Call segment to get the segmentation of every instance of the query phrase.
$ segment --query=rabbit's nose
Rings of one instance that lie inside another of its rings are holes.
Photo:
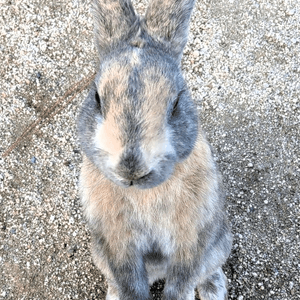
[[[142,157],[140,156],[138,152],[130,151],[130,152],[123,156],[119,164],[118,169],[118,174],[124,178],[125,179],[131,181],[135,181],[139,179],[149,172],[145,169],[147,169],[143,163]]]

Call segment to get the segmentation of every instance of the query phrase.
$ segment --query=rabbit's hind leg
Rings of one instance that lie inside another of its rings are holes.
[[[227,296],[227,279],[223,272],[221,268],[220,267],[217,271],[208,277],[202,282],[200,282],[197,286],[198,293],[201,300],[224,300],[228,299]]]

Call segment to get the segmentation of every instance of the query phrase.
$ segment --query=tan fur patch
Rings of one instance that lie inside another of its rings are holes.
[[[127,246],[132,239],[132,235],[130,231],[127,227],[128,223],[124,218],[123,212],[125,208],[124,201],[120,195],[115,194],[114,189],[111,182],[106,179],[86,158],[84,158],[81,175],[80,186],[85,213],[90,223],[97,222],[103,224],[102,233],[110,246],[111,252],[113,253],[117,260],[121,261],[125,259],[127,254],[126,252]]]
[[[110,93],[110,97],[115,97],[113,98],[121,100],[120,99],[124,98],[124,95],[126,95],[126,91],[128,86],[128,78],[129,70],[128,66],[125,66],[121,64],[117,61],[113,62],[111,62],[106,66],[104,66],[105,71],[103,73],[98,82],[98,91],[100,96],[106,96],[105,94],[107,87]],[[113,89],[110,87],[114,87]]]
[[[116,121],[113,114],[109,113],[108,114],[107,119],[103,123],[98,125],[95,136],[95,143],[97,147],[109,154],[109,159],[112,166],[115,166],[118,162],[123,150],[121,139],[121,133],[118,126],[117,127]],[[110,109],[117,111],[117,109],[113,104]]]
[[[148,78],[144,82],[144,88],[139,96],[139,97],[144,98],[142,109],[143,120],[146,120],[146,127],[151,130],[146,133],[154,136],[161,130],[161,126],[163,123],[163,119],[167,110],[168,100],[173,97],[176,97],[176,91],[173,87],[171,82],[167,78],[160,74],[156,68],[148,68],[140,75],[144,78]]]
[[[170,81],[161,74],[154,68],[149,68],[141,75],[147,79],[144,83],[144,88],[139,96],[144,99],[141,111],[142,119],[144,120],[145,136],[142,137],[143,141],[143,155],[146,162],[150,169],[154,167],[161,154],[171,153],[175,151],[171,146],[169,133],[166,128],[166,113],[169,102],[172,97],[176,98],[176,92]]]

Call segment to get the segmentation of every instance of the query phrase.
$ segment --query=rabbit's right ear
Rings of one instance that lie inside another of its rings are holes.
[[[180,62],[182,53],[187,41],[190,17],[195,1],[196,0],[151,0],[145,16],[145,23],[149,34],[156,39],[163,43],[178,61]]]
[[[130,0],[93,0],[93,8],[92,10],[94,18],[94,26],[96,45],[98,49],[100,56],[104,55],[114,43],[127,38],[130,33],[133,29],[135,23],[138,23],[138,18],[136,15],[133,7]]]

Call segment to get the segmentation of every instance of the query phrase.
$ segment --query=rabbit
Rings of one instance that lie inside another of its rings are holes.
[[[94,263],[105,276],[108,286],[106,300],[143,300],[152,299],[149,286],[159,279],[165,279],[163,300],[195,300],[195,288],[201,300],[222,300],[227,298],[227,280],[221,268],[230,254],[232,239],[224,210],[224,202],[220,186],[220,177],[213,161],[210,147],[199,125],[197,109],[182,74],[180,64],[187,38],[190,18],[194,4],[194,0],[151,0],[143,17],[136,14],[130,0],[94,0],[92,8],[95,26],[94,34],[100,61],[98,72],[80,111],[78,121],[78,134],[83,154],[79,185],[80,195],[85,217],[91,232],[91,251]]]

